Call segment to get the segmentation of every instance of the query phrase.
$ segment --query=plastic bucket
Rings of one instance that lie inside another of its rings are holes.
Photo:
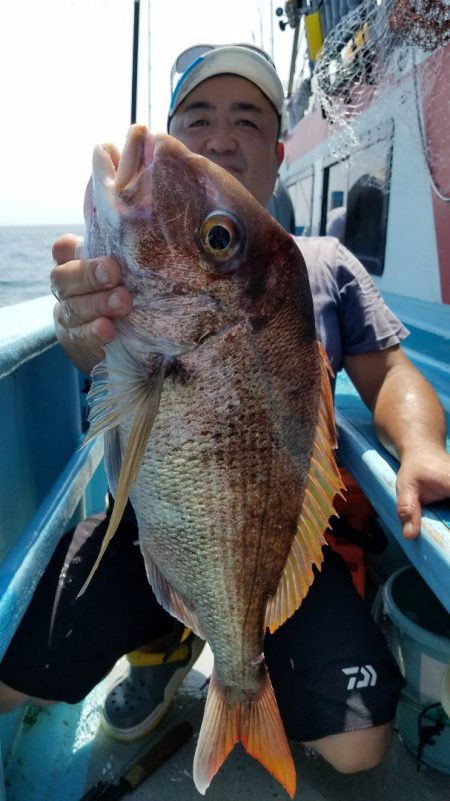
[[[405,566],[391,575],[383,587],[383,620],[382,625],[390,647],[406,680],[406,685],[399,703],[397,719],[400,733],[407,747],[420,757],[422,762],[450,774],[450,720],[440,705],[442,684],[450,661],[450,616],[417,571],[411,566]],[[433,736],[425,736],[439,722],[439,731]],[[422,740],[423,748],[418,749]]]

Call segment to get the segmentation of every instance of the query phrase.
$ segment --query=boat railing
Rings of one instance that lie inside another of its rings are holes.
[[[423,508],[421,535],[416,540],[405,540],[397,513],[396,489],[395,485],[398,462],[381,445],[377,438],[370,414],[345,373],[340,373],[337,379],[335,400],[339,447],[339,461],[349,471],[373,506],[388,533],[402,548],[406,558],[410,560],[445,607],[450,611],[450,499]],[[450,431],[450,306],[384,293],[389,305],[410,331],[410,336],[405,340],[404,349],[411,360],[435,388],[446,413],[448,431]],[[450,452],[450,437],[447,436],[447,447]]]
[[[60,537],[70,526],[90,513],[103,510],[106,481],[102,469],[103,446],[101,441],[93,441],[83,447],[84,430],[85,380],[71,364],[56,341],[52,314],[54,299],[50,296],[0,309],[0,407],[2,411],[0,430],[0,527],[0,659],[7,647],[27,606],[37,584]]]

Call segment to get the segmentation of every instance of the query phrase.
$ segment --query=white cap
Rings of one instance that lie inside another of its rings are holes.
[[[283,87],[273,64],[269,56],[258,48],[251,45],[200,45],[189,49],[179,56],[172,70],[172,77],[179,71],[176,65],[185,63],[192,51],[192,60],[182,73],[173,91],[169,112],[169,121],[178,107],[191,91],[208,78],[224,74],[233,74],[244,78],[255,84],[265,95],[273,105],[278,115],[282,113],[284,101],[284,94]]]

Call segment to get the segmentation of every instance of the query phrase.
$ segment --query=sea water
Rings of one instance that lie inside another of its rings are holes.
[[[83,234],[84,225],[71,225],[0,226],[0,308],[45,295],[50,294],[50,273],[53,267],[52,246],[55,240],[64,233]]]

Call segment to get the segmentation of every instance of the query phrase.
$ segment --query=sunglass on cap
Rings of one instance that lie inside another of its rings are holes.
[[[245,43],[232,43],[230,44],[199,44],[186,49],[179,54],[173,66],[172,66],[170,79],[171,83],[171,91],[173,93],[174,87],[183,73],[200,57],[216,49],[224,47],[240,47],[255,52],[261,56],[276,70],[274,62],[266,51],[256,46]]]

